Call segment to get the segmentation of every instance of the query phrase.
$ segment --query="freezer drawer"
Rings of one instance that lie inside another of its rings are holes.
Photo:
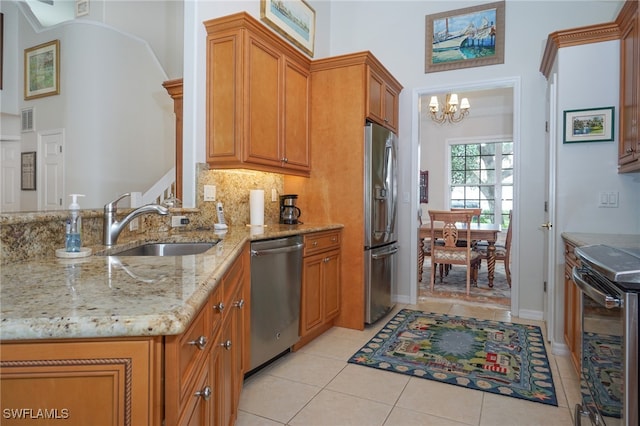
[[[392,301],[392,291],[396,286],[397,266],[398,246],[394,243],[374,249],[365,250],[365,323],[371,324],[378,320],[391,310],[395,305]]]

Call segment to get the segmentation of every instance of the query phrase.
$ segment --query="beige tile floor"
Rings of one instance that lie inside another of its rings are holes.
[[[436,382],[349,364],[345,362],[376,333],[394,313],[403,308],[504,321],[523,322],[543,326],[540,322],[512,318],[508,310],[496,307],[473,305],[438,299],[416,305],[400,305],[386,318],[362,331],[335,327],[297,352],[288,354],[246,380],[240,402],[237,426],[265,425],[308,425],[337,426],[348,425],[367,426],[371,425],[400,426],[419,425],[452,426],[474,425],[479,426],[554,426],[569,426],[573,424],[573,408],[579,400],[579,381],[568,357],[555,356],[546,348],[553,368],[553,374],[559,406],[555,407]]]

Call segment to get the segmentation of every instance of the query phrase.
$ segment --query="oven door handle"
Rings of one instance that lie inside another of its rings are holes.
[[[573,266],[572,275],[573,280],[580,289],[592,299],[600,305],[608,309],[619,308],[622,304],[620,299],[604,293],[585,282],[582,277],[582,270],[575,266]]]

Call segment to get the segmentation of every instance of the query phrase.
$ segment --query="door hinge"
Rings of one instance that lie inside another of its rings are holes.
[[[545,121],[545,132],[547,132],[548,134],[549,130],[549,122],[547,121]]]
[[[544,212],[547,213],[548,213],[548,201],[545,201],[544,204]]]
[[[543,283],[543,290],[546,294],[547,290],[547,283],[545,280]]]

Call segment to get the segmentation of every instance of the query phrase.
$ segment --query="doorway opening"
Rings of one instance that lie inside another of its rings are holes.
[[[501,220],[513,209],[513,216],[517,218],[518,213],[519,87],[519,79],[515,78],[446,87],[425,88],[418,91],[416,114],[419,118],[417,155],[419,164],[415,180],[420,180],[419,171],[429,171],[428,203],[419,203],[418,213],[421,217],[422,227],[428,227],[428,210],[446,210],[459,207],[460,200],[471,202],[474,193],[483,212],[480,219],[502,225],[503,229],[498,234],[496,244],[504,244],[508,225]],[[464,300],[474,304],[503,305],[517,313],[518,279],[517,220],[514,220],[513,239],[511,246],[511,288],[507,282],[503,262],[496,262],[494,287],[487,286],[487,263],[483,261],[478,276],[478,286],[472,288],[470,296],[466,296],[466,281],[462,281],[463,292],[457,290],[457,276],[466,277],[465,266],[455,266],[447,272],[443,270],[443,283],[440,283],[440,272],[436,271],[434,291],[430,292],[430,260],[428,253],[420,252],[426,248],[425,244],[418,248],[419,265],[422,260],[422,273],[418,272],[417,293],[419,299],[440,298]],[[459,98],[467,98],[470,105],[468,116],[456,123],[438,123],[430,118],[429,105],[433,96],[442,99],[455,92]],[[452,169],[452,146],[480,146],[491,141],[496,142],[508,142],[508,164],[502,161],[505,153],[502,149],[497,158],[502,163],[497,167],[488,167],[489,162],[481,165],[483,152],[470,150],[473,155],[457,148],[456,153],[464,152],[469,158],[465,158],[464,174]],[[510,191],[506,206],[503,192],[499,198],[487,201],[482,188],[489,180],[483,182],[480,177],[483,172],[485,177],[495,173],[491,178],[499,182],[498,191]]]

